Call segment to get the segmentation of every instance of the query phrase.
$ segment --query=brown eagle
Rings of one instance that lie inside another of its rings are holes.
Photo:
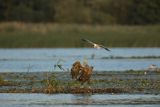
[[[91,75],[93,71],[93,66],[86,65],[82,68],[81,72],[80,77],[79,75],[78,81],[80,81],[82,85],[86,82],[90,83],[88,82],[90,82]]]
[[[89,64],[85,64],[83,67],[80,62],[81,61],[77,61],[72,65],[71,72],[72,79],[74,79],[80,81],[82,85],[86,82],[90,83],[88,82],[90,82],[90,78],[93,71],[93,67],[88,65]]]
[[[82,67],[82,66],[80,62],[81,61],[75,61],[77,62],[73,63],[71,70],[71,73],[72,79],[76,79],[77,81],[78,77],[79,73],[80,74]]]

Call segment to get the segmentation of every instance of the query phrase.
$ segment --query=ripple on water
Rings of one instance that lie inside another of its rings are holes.
[[[135,105],[139,107],[159,107],[160,103],[160,97],[159,95],[141,94],[113,94],[115,95],[109,94],[96,94],[92,95],[88,94],[87,95],[81,94],[54,94],[50,95],[46,94],[17,94],[5,93],[1,93],[0,96],[0,101],[1,107],[19,107],[23,105],[24,106],[29,106],[27,105],[34,107],[42,107],[40,106],[50,107],[55,105],[61,107],[59,106],[67,107],[73,105],[79,107],[83,106],[84,105],[88,107],[92,106],[93,107],[109,106],[110,107],[118,107],[123,106],[121,107],[128,106],[135,106]]]

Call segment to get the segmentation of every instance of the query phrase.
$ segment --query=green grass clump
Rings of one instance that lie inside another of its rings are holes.
[[[96,25],[85,25],[67,24],[63,24],[43,23],[39,23],[35,24],[29,23],[12,22],[8,23],[0,23],[0,47],[3,48],[37,48],[41,47],[48,48],[55,47],[53,48],[66,47],[64,48],[71,47],[88,47],[88,45],[83,43],[83,41],[81,41],[81,38],[86,38],[98,43],[100,43],[109,47],[160,47],[160,25],[137,26],[132,26],[108,25],[104,26]]]
[[[0,83],[2,83],[4,81],[2,77],[0,75]]]

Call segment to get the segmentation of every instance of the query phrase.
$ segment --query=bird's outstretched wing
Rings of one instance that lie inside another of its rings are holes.
[[[93,45],[96,44],[91,41],[86,39],[85,39],[82,38],[81,40],[89,43]]]
[[[89,43],[93,45],[96,45],[98,47],[104,48],[105,50],[110,51],[109,49],[102,45],[98,44],[95,43],[87,39],[83,39],[83,37],[81,40]]]
[[[57,65],[61,70],[66,71],[62,66],[63,65]]]
[[[111,51],[109,49],[102,45],[99,45],[100,47],[106,49],[104,50]]]

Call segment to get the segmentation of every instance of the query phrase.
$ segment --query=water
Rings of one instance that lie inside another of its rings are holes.
[[[158,95],[148,95],[140,94],[142,95],[134,94],[113,94],[115,95],[109,94],[96,94],[92,95],[86,94],[50,94],[52,95],[44,94],[18,94],[12,93],[14,94],[8,93],[1,93],[0,96],[0,101],[1,107],[22,107],[20,106],[26,107],[30,106],[31,107],[43,107],[41,106],[50,107],[56,106],[62,107],[60,106],[66,107],[75,106],[80,107],[84,106],[89,107],[93,106],[94,107],[99,107],[103,106],[112,107],[123,107],[127,106],[132,107],[159,107],[160,103],[160,96]]]
[[[90,65],[94,66],[94,70],[99,71],[121,71],[133,69],[134,70],[142,70],[147,69],[149,65],[154,64],[160,67],[160,48],[111,48],[111,52],[105,51],[107,50],[99,49],[99,50],[91,48],[64,48],[42,48],[37,49],[0,49],[0,72],[30,72],[39,71],[37,72],[46,71],[62,71],[58,68],[54,68],[54,65],[58,63],[62,65],[66,70],[71,68],[72,64],[77,60],[80,60],[83,64],[83,61],[87,61]],[[112,58],[114,57],[123,57],[121,58]],[[139,58],[134,58],[137,57]]]
[[[59,49],[60,48],[52,49],[45,48],[41,49],[0,49],[0,72],[30,72],[39,71],[37,72],[46,71],[62,71],[56,67],[54,70],[54,65],[58,63],[62,64],[65,69],[70,69],[72,64],[77,60],[80,60],[81,62],[86,61],[91,65],[94,66],[94,70],[101,71],[120,71],[132,69],[135,70],[141,69],[139,70],[147,69],[150,64],[154,64],[160,67],[160,48],[111,48],[111,52],[108,52],[102,49],[98,50],[90,48],[80,48],[76,49],[72,48],[64,49],[63,48]],[[87,107],[136,107],[160,107],[160,95],[146,94],[95,94],[91,95],[87,94],[50,94],[52,95],[46,94],[26,94],[0,93],[0,107],[22,107],[20,106],[29,107],[27,106],[36,107],[55,107],[53,106],[60,107],[68,107],[73,106],[80,107],[84,106]],[[112,58],[114,57],[122,57],[120,58]]]

